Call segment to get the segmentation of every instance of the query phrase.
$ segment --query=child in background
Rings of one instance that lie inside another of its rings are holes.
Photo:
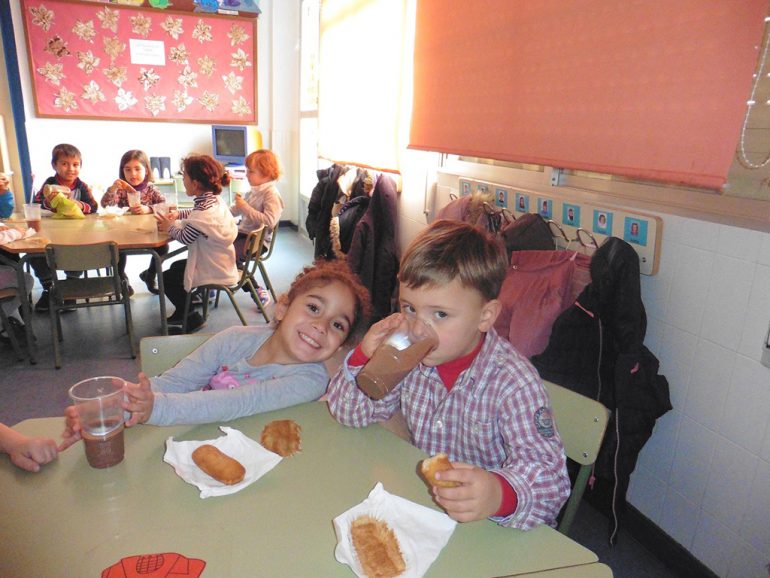
[[[97,204],[93,197],[90,187],[78,178],[82,163],[82,156],[78,148],[70,144],[63,143],[53,147],[51,164],[57,174],[48,178],[34,197],[34,202],[42,204],[43,209],[56,212],[44,194],[45,185],[59,185],[69,188],[68,197],[76,203],[84,215],[97,212]],[[35,257],[29,261],[43,289],[41,296],[35,306],[35,312],[49,312],[49,293],[52,282],[52,273],[48,266],[44,257]],[[68,276],[75,277],[80,276],[83,272],[66,272]]]
[[[0,172],[0,218],[9,218],[13,213],[15,207],[15,203],[13,194],[10,190],[10,181],[6,174]]]
[[[8,453],[13,464],[22,469],[32,472],[38,472],[40,467],[56,459],[58,451],[55,440],[43,438],[30,438],[0,423],[0,453]]]
[[[249,233],[262,227],[266,227],[269,231],[265,236],[262,252],[266,251],[272,239],[272,230],[279,222],[284,207],[284,203],[275,184],[281,174],[279,162],[276,156],[271,150],[261,149],[249,154],[245,161],[247,172],[247,179],[252,189],[243,197],[236,193],[234,205],[230,208],[234,216],[243,216],[238,226],[238,235],[235,242],[236,257],[239,267],[243,264],[246,239]],[[270,302],[270,295],[265,289],[257,285],[256,291],[264,307]]]
[[[315,400],[324,394],[329,379],[324,363],[344,345],[359,337],[360,329],[365,327],[371,308],[369,294],[343,261],[320,261],[312,267],[307,267],[296,277],[287,294],[282,296],[275,306],[275,326],[235,326],[216,334],[174,367],[150,379],[140,372],[139,383],[128,383],[126,387],[127,401],[123,407],[132,414],[126,425],[141,423],[160,425],[217,423]],[[63,448],[80,438],[80,425],[73,407],[67,409]]]
[[[154,212],[152,206],[161,203],[165,203],[166,199],[154,184],[149,159],[144,151],[138,150],[129,150],[121,157],[119,169],[119,177],[106,191],[101,200],[101,207],[113,206],[128,207],[131,214],[149,214]],[[158,294],[156,279],[156,269],[155,260],[151,259],[148,269],[140,273],[140,279],[145,282],[150,293]],[[126,278],[125,269],[127,258],[125,254],[121,252],[118,266],[121,277]],[[138,206],[130,207],[128,192],[137,192],[140,196]],[[168,245],[156,248],[157,253],[162,256],[168,252]],[[128,284],[129,295],[133,295],[135,290]]]
[[[18,261],[18,255],[1,251],[0,254],[4,257],[13,257],[7,261],[0,259],[0,289],[13,288],[18,287],[18,278],[16,268],[12,265],[11,261]],[[18,296],[13,299],[4,302],[0,305],[5,313],[12,329],[18,337],[22,338],[24,323],[19,313],[20,300]],[[12,242],[21,238],[24,234],[18,229],[10,228],[3,224],[0,224],[0,244],[4,244]],[[31,291],[34,281],[28,273],[24,274],[27,292]],[[8,341],[10,344],[10,337],[6,335],[4,329],[0,333],[0,341]]]
[[[167,319],[168,325],[184,325],[184,310],[187,293],[199,285],[210,284],[235,285],[239,277],[235,262],[235,251],[232,244],[237,234],[237,225],[227,206],[219,197],[223,187],[229,183],[229,177],[220,163],[208,155],[191,155],[182,160],[183,180],[187,196],[194,197],[193,208],[170,212],[166,215],[155,213],[159,229],[168,233],[169,238],[188,246],[188,259],[175,261],[163,275],[165,293],[174,306],[176,311]],[[202,315],[195,310],[188,314],[187,330],[193,333],[205,324]]]
[[[553,423],[548,395],[534,367],[507,341],[499,337],[492,326],[501,308],[497,297],[504,279],[507,261],[501,244],[483,231],[463,222],[438,220],[416,237],[404,254],[399,275],[401,313],[386,318],[372,326],[357,349],[350,354],[330,384],[328,394],[329,408],[336,419],[347,426],[362,427],[389,419],[398,409],[402,409],[412,443],[431,455],[447,453],[455,469],[439,473],[440,480],[459,482],[459,487],[432,487],[435,499],[453,519],[462,522],[490,518],[502,525],[526,530],[544,523],[552,526],[570,491],[562,442]],[[390,331],[398,325],[402,315],[414,316],[432,325],[439,337],[438,345],[390,392],[377,402],[369,398],[356,385],[356,375]]]

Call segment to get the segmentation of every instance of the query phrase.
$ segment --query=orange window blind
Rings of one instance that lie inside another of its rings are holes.
[[[544,0],[536,2],[504,0],[476,0],[459,4],[436,0],[418,0],[416,21],[413,106],[410,136],[410,148],[614,174],[715,189],[723,186],[736,148],[763,31],[767,0],[672,0],[668,2],[637,0],[623,2]]]

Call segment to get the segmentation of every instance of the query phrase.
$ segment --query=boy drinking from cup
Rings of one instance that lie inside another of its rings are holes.
[[[374,324],[329,384],[328,397],[330,411],[340,423],[358,428],[386,420],[402,409],[412,443],[429,454],[447,453],[454,469],[437,474],[440,480],[460,483],[457,487],[432,487],[435,499],[453,519],[462,522],[490,518],[502,525],[527,530],[544,523],[555,527],[555,520],[570,491],[563,446],[552,417],[548,395],[534,367],[507,341],[498,336],[493,326],[501,307],[497,298],[507,269],[505,251],[495,239],[469,224],[451,221],[437,221],[416,237],[403,256],[399,275],[401,312]],[[373,400],[356,385],[356,375],[405,314],[431,324],[438,337],[438,344],[398,385],[380,400]]]

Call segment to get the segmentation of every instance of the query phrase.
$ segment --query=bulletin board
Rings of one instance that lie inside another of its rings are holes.
[[[247,124],[257,122],[256,75],[256,19],[243,17],[138,8],[123,5],[52,0],[21,0],[36,110],[40,117]]]

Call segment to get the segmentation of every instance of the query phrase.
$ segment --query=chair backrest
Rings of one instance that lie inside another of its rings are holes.
[[[244,285],[247,278],[253,278],[259,269],[259,262],[263,257],[261,252],[264,236],[267,230],[263,227],[260,229],[251,231],[248,235],[243,250],[244,263],[241,272],[241,278],[238,285]]]
[[[196,349],[203,343],[210,338],[211,334],[194,333],[182,335],[164,336],[151,336],[142,338],[140,344],[140,369],[149,377],[160,375],[164,371],[172,367],[179,361]]]
[[[63,270],[80,271],[107,268],[117,266],[118,260],[118,248],[116,242],[108,242],[79,245],[68,245],[50,244],[46,246],[46,251],[49,267],[54,270]]]
[[[264,227],[251,231],[248,235],[244,247],[243,252],[245,260],[253,260],[260,257],[265,234],[269,230]]]
[[[583,395],[548,381],[544,381],[550,400],[557,427],[563,443],[567,457],[578,463],[581,467],[558,529],[564,534],[568,533],[589,478],[591,467],[596,460],[603,440],[610,413],[604,405]]]
[[[264,262],[271,256],[276,242],[277,232],[279,228],[279,224],[276,224],[271,230],[270,228],[271,236],[269,244],[268,249],[261,257],[261,260]]]

